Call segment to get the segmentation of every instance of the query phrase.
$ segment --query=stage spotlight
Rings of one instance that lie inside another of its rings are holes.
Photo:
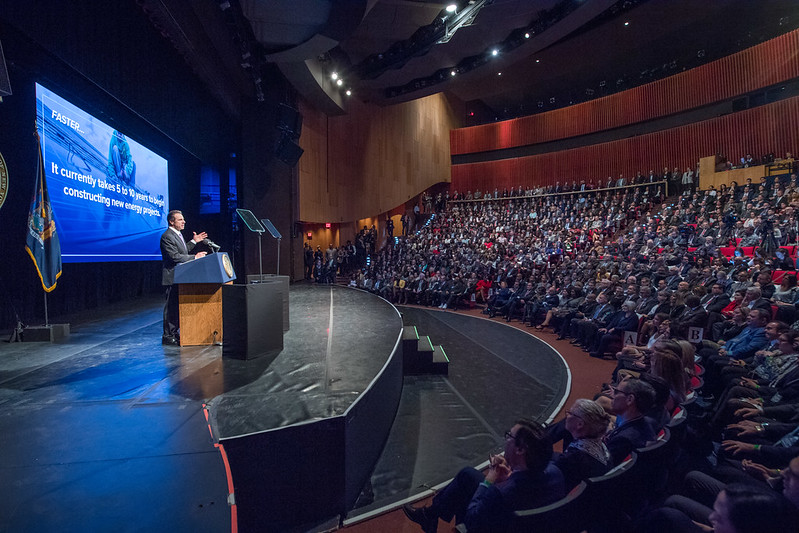
[[[456,74],[456,70],[451,70],[450,73],[451,76],[455,76]]]
[[[336,80],[336,85],[338,86],[342,86],[343,84],[343,80],[339,78],[339,79]]]
[[[454,13],[457,9],[457,5],[455,4],[450,4],[446,7],[446,11],[449,13]]]
[[[530,38],[530,34],[531,33],[527,32],[524,35],[525,40]]]
[[[498,49],[494,49],[491,51],[491,55],[493,56],[497,56],[499,53]]]
[[[349,89],[347,89],[345,93],[347,97],[352,95],[352,91]]]
[[[331,75],[331,79],[335,81],[338,79],[338,75],[337,72],[332,72]]]

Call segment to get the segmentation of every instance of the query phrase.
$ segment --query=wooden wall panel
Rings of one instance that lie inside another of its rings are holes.
[[[452,155],[481,152],[539,143],[581,135],[645,121],[731,98],[799,76],[799,30],[795,30],[764,43],[696,68],[632,89],[580,104],[549,112],[496,123],[453,130],[451,134]]]
[[[449,131],[461,125],[457,117],[462,117],[462,108],[456,112],[451,102],[441,93],[421,99],[389,107],[379,107],[352,100],[349,115],[329,118],[304,103],[300,106],[304,121],[300,144],[305,152],[299,163],[300,220],[310,222],[337,222],[352,221],[387,212],[433,185],[450,179]]]
[[[534,186],[581,179],[606,181],[609,176],[617,177],[621,173],[628,177],[634,176],[637,170],[646,174],[650,170],[660,171],[664,168],[695,166],[700,158],[722,151],[732,159],[736,159],[748,153],[758,156],[774,151],[780,157],[788,150],[796,155],[799,144],[799,96],[789,99],[710,120],[627,139],[534,156],[470,164],[454,165],[452,169],[452,189],[461,192],[478,189],[482,191],[522,186]]]

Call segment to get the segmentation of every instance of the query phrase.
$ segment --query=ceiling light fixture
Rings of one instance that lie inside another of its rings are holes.
[[[454,76],[456,75],[456,71],[455,70],[451,70],[450,74],[452,75],[450,76]]]
[[[336,80],[336,85],[338,86],[342,86],[343,84],[343,80],[339,78],[339,79]]]
[[[498,49],[493,49],[491,52],[492,56],[497,56],[499,53]]]
[[[345,93],[347,97],[352,95],[352,91],[349,89],[347,89]]]
[[[439,39],[435,44],[442,44],[448,42],[459,28],[472,24],[474,20],[482,8],[487,4],[491,3],[494,0],[472,0],[459,12],[457,12],[457,6],[452,15],[447,17],[444,21],[445,25],[444,36]],[[449,5],[445,11],[449,12]]]
[[[450,4],[446,7],[446,11],[449,13],[454,13],[457,9],[457,5],[455,4]]]

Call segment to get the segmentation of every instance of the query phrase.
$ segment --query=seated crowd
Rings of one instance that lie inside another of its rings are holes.
[[[486,314],[523,322],[581,347],[591,356],[612,359],[617,366],[596,398],[576,400],[562,421],[539,432],[536,425],[522,420],[506,434],[505,458],[492,458],[488,474],[466,469],[425,508],[406,507],[406,514],[426,531],[434,531],[439,519],[455,518],[471,531],[502,530],[510,523],[510,511],[553,503],[585,479],[605,474],[638,449],[654,442],[680,412],[689,414],[679,463],[670,464],[670,496],[626,512],[641,531],[756,531],[798,531],[799,501],[799,291],[796,275],[796,247],[799,234],[799,185],[794,174],[706,190],[686,189],[669,204],[648,185],[632,185],[609,190],[554,193],[545,196],[502,194],[487,200],[449,200],[445,209],[412,235],[391,242],[376,254],[371,267],[353,275],[352,284],[397,302],[451,309],[484,304]],[[551,454],[552,443],[563,441],[563,453]]]

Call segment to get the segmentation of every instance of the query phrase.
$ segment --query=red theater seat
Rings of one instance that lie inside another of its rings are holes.
[[[742,248],[744,255],[748,257],[752,257],[754,254],[755,247],[742,247]]]
[[[735,247],[729,246],[727,247],[720,247],[719,249],[722,255],[726,257],[732,257],[734,254]]]
[[[789,273],[796,275],[797,273],[794,271],[775,270],[772,274],[772,281],[776,284],[780,284],[782,281],[784,276]]]

